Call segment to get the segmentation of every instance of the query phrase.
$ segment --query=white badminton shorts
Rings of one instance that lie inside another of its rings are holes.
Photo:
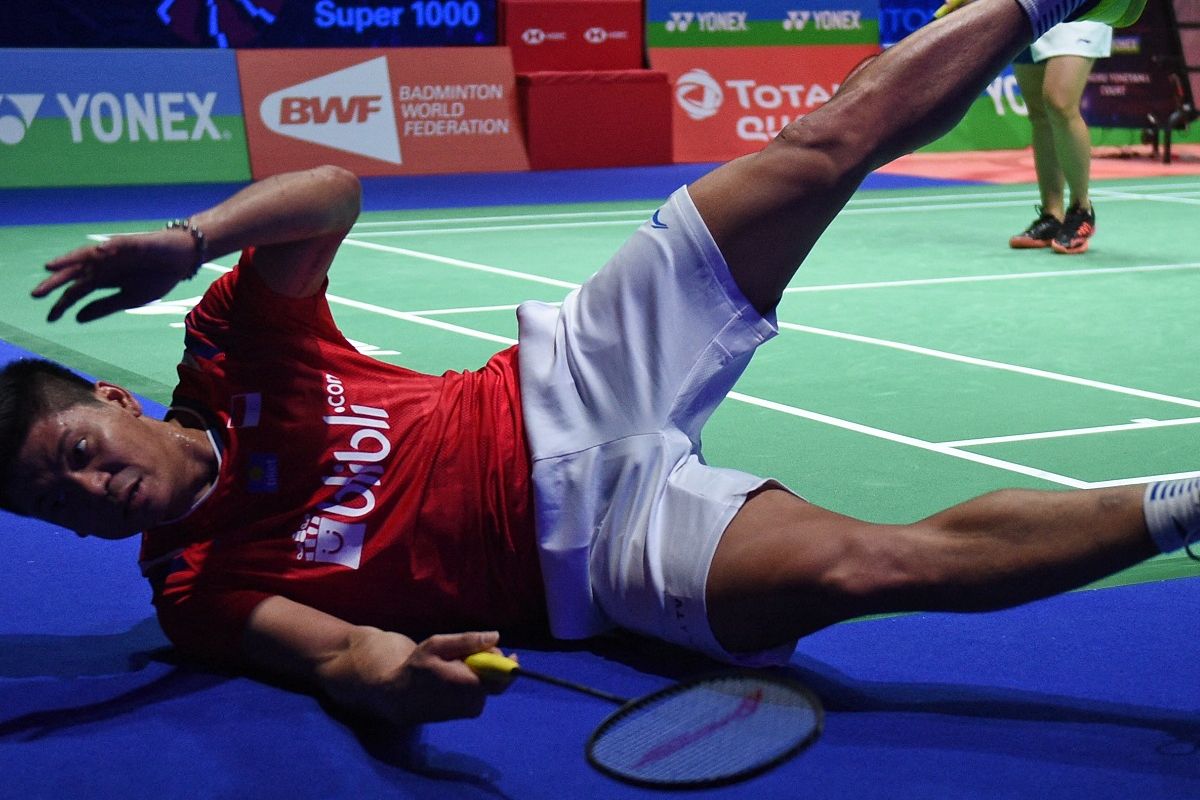
[[[1030,45],[1030,52],[1034,63],[1040,63],[1052,57],[1068,55],[1095,58],[1104,58],[1111,55],[1113,29],[1107,24],[1091,21],[1075,21],[1061,23],[1053,27]]]
[[[719,538],[748,495],[768,481],[739,471],[708,467],[700,455],[700,429],[740,376],[756,348],[778,332],[774,320],[760,315],[743,296],[685,188],[680,188],[636,232],[601,270],[566,298],[560,307],[532,301],[518,308],[521,394],[532,459],[538,539],[552,634],[563,639],[585,638],[619,627],[698,650],[725,661],[758,664],[786,662],[795,644],[764,653],[730,655],[716,642],[708,623],[704,587]]]

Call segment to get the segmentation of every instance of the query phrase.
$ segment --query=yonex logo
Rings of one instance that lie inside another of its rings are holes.
[[[267,128],[280,135],[396,164],[402,163],[386,57],[379,57],[275,92],[267,96],[260,105],[260,116]]]
[[[44,97],[42,94],[0,94],[0,143],[8,145],[14,145],[22,141],[38,110]],[[5,108],[10,105],[15,107],[17,114],[3,113]]]
[[[782,24],[785,30],[790,30],[803,31],[811,17],[812,12],[808,11],[803,11],[787,10],[787,17]]]
[[[723,92],[721,86],[707,71],[697,68],[686,72],[677,79],[674,93],[676,101],[692,120],[701,121],[717,114],[724,100]]]
[[[666,22],[664,27],[667,32],[686,32],[692,22],[696,18],[694,12],[670,12],[671,19]]]

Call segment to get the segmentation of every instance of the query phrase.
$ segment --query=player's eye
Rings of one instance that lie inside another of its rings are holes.
[[[72,446],[70,452],[70,463],[73,468],[81,467],[87,463],[88,447],[88,443],[86,437],[80,437]]]

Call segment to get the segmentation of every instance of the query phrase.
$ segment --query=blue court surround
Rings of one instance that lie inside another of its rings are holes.
[[[626,787],[589,769],[582,754],[587,735],[611,709],[604,702],[521,681],[490,703],[482,718],[399,732],[338,719],[311,696],[178,663],[151,614],[149,589],[136,571],[137,543],[82,540],[45,524],[0,513],[6,557],[0,560],[0,782],[7,797],[35,799],[160,800],[165,797],[300,800],[304,798],[650,798],[663,793]],[[779,768],[744,784],[689,794],[705,797],[925,800],[976,798],[1200,798],[1200,721],[1196,674],[1200,648],[1194,621],[1200,581],[1185,579],[1069,594],[1009,611],[976,615],[923,614],[842,624],[802,640],[787,671],[813,687],[827,705],[826,733],[812,748]],[[646,171],[583,171],[530,177],[488,176],[478,194],[456,179],[366,182],[368,207],[439,206],[659,197],[691,178],[679,168]],[[519,648],[525,665],[633,697],[712,666],[698,657],[651,643],[613,639],[578,648],[532,643]],[[184,187],[177,190],[84,190],[6,193],[0,200],[0,222],[8,224],[170,217],[221,199],[231,187]],[[0,364],[27,354],[0,341]]]
[[[715,164],[684,164],[631,168],[420,176],[363,179],[365,211],[464,207],[491,205],[663,199],[679,186],[691,182],[711,170]],[[214,205],[245,184],[222,183],[169,186],[136,186],[10,189],[0,191],[0,226],[170,218]],[[947,181],[873,173],[863,188],[879,189],[945,185]]]

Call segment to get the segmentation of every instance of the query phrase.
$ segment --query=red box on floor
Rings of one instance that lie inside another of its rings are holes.
[[[517,75],[518,95],[525,123],[527,148],[532,169],[552,169],[663,164],[672,162],[672,126],[671,89],[665,72],[648,70],[623,70],[584,72],[536,72]]]
[[[499,7],[499,42],[511,49],[515,72],[637,69],[644,66],[642,0],[501,0]]]

